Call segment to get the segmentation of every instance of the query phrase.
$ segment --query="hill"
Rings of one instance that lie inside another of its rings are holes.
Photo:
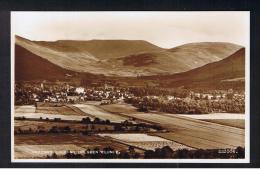
[[[16,45],[23,47],[32,53],[64,69],[65,69],[77,72],[86,72],[94,74],[103,74],[107,76],[122,76],[127,77],[131,76],[133,77],[137,76],[164,75],[184,72],[224,58],[241,49],[241,46],[228,43],[217,42],[213,43],[209,42],[188,44],[170,49],[164,49],[143,40],[95,40],[85,41],[61,40],[53,42],[37,41],[33,41],[17,36],[16,37]]]
[[[165,83],[160,85],[171,87],[179,87],[183,86],[189,88],[211,88],[221,87],[221,88],[225,87],[225,84],[232,85],[240,85],[237,87],[241,87],[241,85],[244,85],[245,69],[245,48],[242,48],[228,57],[216,62],[210,63],[201,67],[185,72],[167,76],[156,76],[146,77],[147,79],[151,79],[164,82]],[[232,86],[235,87],[237,86]]]
[[[72,71],[66,70],[30,52],[22,47],[18,45],[15,45],[15,54],[16,52],[15,59],[15,79],[16,81],[23,80],[45,80],[45,79],[49,80],[66,79],[66,75],[69,76],[76,74]]]

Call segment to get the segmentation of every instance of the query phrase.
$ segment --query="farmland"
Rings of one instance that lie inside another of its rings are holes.
[[[107,145],[112,146],[115,151],[127,150],[129,146],[133,147],[142,155],[144,151],[153,150],[167,146],[175,151],[185,149],[189,150],[204,149],[217,149],[230,148],[234,149],[239,146],[244,146],[244,135],[243,122],[244,114],[233,114],[223,113],[195,115],[184,115],[172,114],[154,111],[146,112],[140,112],[133,106],[129,104],[123,103],[104,105],[100,105],[99,102],[87,102],[83,104],[73,104],[59,105],[43,104],[36,107],[32,106],[20,106],[15,108],[15,117],[23,117],[36,120],[15,120],[15,132],[20,134],[20,130],[25,131],[31,131],[37,133],[39,129],[45,133],[36,136],[32,134],[20,135],[15,135],[15,150],[17,158],[31,158],[33,157],[44,158],[54,152],[59,156],[63,156],[68,148],[72,153],[76,153],[84,154],[86,149],[94,149],[96,146],[102,149]],[[127,120],[133,124],[143,123],[160,126],[167,131],[162,132],[142,133],[134,133],[130,127],[128,133],[122,133],[124,130],[115,132],[115,126],[103,124],[90,124],[86,125],[81,123],[82,119],[87,117],[92,121],[97,118],[104,120],[110,119],[111,123],[121,123]],[[63,128],[70,127],[70,132],[56,135],[53,135],[52,128],[65,129]],[[98,132],[98,134],[85,135],[81,135],[80,132],[87,132],[85,131],[94,133]],[[61,122],[54,120],[58,118],[61,119]],[[236,122],[240,119],[240,123]],[[91,139],[95,139],[92,143]],[[48,119],[53,121],[46,121]],[[56,146],[59,144],[63,146]]]
[[[127,115],[138,119],[142,119],[142,120],[159,124],[170,131],[169,133],[158,133],[154,134],[170,140],[176,141],[183,144],[196,148],[205,148],[203,149],[212,148],[233,148],[237,146],[244,146],[244,130],[242,129],[226,126],[214,123],[206,122],[199,120],[183,117],[177,115],[173,116],[173,115],[169,116],[160,114],[148,113],[141,113],[143,114],[137,113],[139,114],[129,114]]]
[[[103,110],[98,107],[94,105],[88,104],[75,104],[74,106],[81,110],[81,111],[86,113],[87,116],[96,117],[104,120],[108,119],[113,122],[121,122],[127,120],[129,120],[130,119],[119,115],[113,114]]]
[[[241,119],[239,120],[245,119],[245,114],[237,113],[211,113],[207,114],[196,114],[192,115],[188,114],[177,114],[181,116],[193,118],[194,119],[205,120],[209,119],[207,120],[213,119],[211,120],[218,119]],[[168,114],[166,115],[170,115],[172,114]]]
[[[14,147],[16,158],[46,158],[47,155],[50,155],[55,152],[58,155],[64,155],[69,149],[71,152],[84,153],[88,149],[92,149],[97,148],[101,149],[105,147],[109,146],[119,151],[126,151],[128,148],[128,146],[113,141],[109,139],[105,139],[101,137],[92,135],[93,136],[86,136],[78,134],[51,134],[53,135],[16,135],[15,138],[15,147]]]
[[[71,122],[60,122],[48,121],[44,121],[24,120],[15,120],[15,132],[28,131],[36,133],[42,132],[43,133],[47,133],[51,131],[52,131],[53,128],[62,129],[67,128],[67,132],[78,132],[93,131],[97,130],[104,131],[112,131],[114,130],[114,126],[113,125],[101,124],[86,124]]]
[[[118,114],[123,113],[123,112],[128,114],[133,113],[142,113],[138,111],[137,108],[129,104],[123,103],[117,103],[119,104],[114,104],[106,105],[98,106],[102,109],[108,112],[110,112],[114,114]]]
[[[193,149],[189,147],[178,143],[173,141],[168,140],[160,137],[147,135],[148,134],[98,134],[101,136],[107,138],[112,138],[116,141],[129,145],[143,149],[148,150],[154,150],[157,148],[161,148],[165,146],[169,146],[170,147],[174,150],[185,149]]]
[[[41,118],[46,119],[51,119],[60,118],[64,120],[70,120],[81,121],[82,119],[83,118],[88,116],[84,116],[70,115],[64,115],[54,114],[38,113],[15,113],[15,117],[19,117],[32,118],[37,119]]]
[[[103,109],[111,112],[134,118],[137,121],[144,121],[150,123],[154,123],[160,125],[164,128],[168,130],[168,132],[160,133],[154,133],[153,135],[162,137],[169,140],[175,141],[194,148],[210,149],[219,148],[233,148],[239,146],[244,146],[244,131],[243,127],[239,127],[244,120],[244,114],[233,114],[234,116],[227,113],[221,114],[191,115],[182,115],[170,114],[159,112],[148,112],[150,113],[139,112],[130,106],[124,105],[116,106],[118,105],[109,105],[107,106],[102,106]],[[240,119],[233,119],[233,125],[230,118],[231,117]],[[243,121],[238,124],[234,121],[238,120]],[[222,119],[216,120],[219,118],[225,118],[223,117],[227,118],[223,120]],[[120,106],[121,110],[118,108]]]
[[[21,117],[37,119],[43,118],[44,119],[52,119],[59,118],[65,120],[70,120],[81,121],[83,117],[84,118],[87,117],[85,113],[73,109],[68,106],[56,107],[48,107],[44,106],[38,107],[37,108],[34,106],[18,106],[15,110],[14,117]]]
[[[61,106],[41,106],[36,108],[36,112],[34,113],[41,113],[52,114],[69,115],[81,116],[85,116],[85,113],[84,113],[70,105],[63,105]]]
[[[15,113],[35,113],[36,108],[34,107],[36,106],[30,105],[25,105],[23,106],[16,106],[15,109]]]
[[[177,114],[180,116],[192,118],[192,119],[196,119],[209,122],[220,124],[228,126],[235,127],[243,129],[245,129],[245,114],[235,113],[212,113],[208,114],[199,114],[191,115]],[[176,116],[171,114],[170,114],[166,114],[170,116]]]
[[[46,158],[49,154],[49,156],[55,153],[60,156],[65,154],[67,150],[70,150],[71,152],[78,153],[84,153],[85,149],[81,147],[71,144],[55,145],[55,144],[53,145],[19,145],[15,146],[16,158]]]
[[[225,125],[233,127],[242,128],[240,129],[245,129],[245,120],[243,119],[205,119],[202,121],[206,121],[219,124]]]

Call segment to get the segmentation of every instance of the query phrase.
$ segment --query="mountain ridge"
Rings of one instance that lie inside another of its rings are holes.
[[[60,40],[51,42],[45,41],[33,41],[17,36],[16,37],[16,45],[20,46],[34,54],[62,68],[72,71],[81,73],[102,74],[106,76],[114,76],[133,77],[140,76],[163,75],[185,72],[212,62],[220,60],[227,57],[236,51],[242,48],[241,46],[229,43],[217,42],[207,42],[193,43],[179,46],[174,48],[168,49],[161,48],[146,41],[140,40],[94,40],[86,41]]]

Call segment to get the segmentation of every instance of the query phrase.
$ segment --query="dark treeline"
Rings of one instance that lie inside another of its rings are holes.
[[[176,97],[183,98],[187,97],[189,94],[189,90],[183,89],[170,89],[172,90],[162,88],[154,87],[131,87],[127,90],[130,90],[128,91],[138,97],[142,97],[151,95],[156,96],[164,96],[171,95]]]
[[[236,159],[245,157],[245,152],[244,148],[240,147],[238,147],[234,150],[229,150],[227,149],[228,152],[226,153],[220,153],[220,150],[216,149],[211,149],[203,150],[205,149],[191,150],[183,149],[174,151],[168,146],[164,146],[166,147],[156,149],[155,151],[151,150],[149,150],[145,151],[145,153],[144,158],[151,159],[169,158],[178,159],[223,159],[234,158]]]
[[[224,100],[224,99],[219,101],[209,100],[203,99],[205,100],[192,100],[186,101],[182,99],[178,99],[167,101],[159,99],[154,98],[142,97],[135,97],[131,98],[125,99],[125,102],[133,105],[139,109],[139,111],[143,111],[146,112],[149,110],[153,110],[165,112],[169,113],[184,114],[199,114],[216,112],[223,113],[221,112],[236,113],[244,113],[245,109],[244,101],[242,100]]]
[[[145,149],[144,154],[137,153],[134,148],[135,147],[129,146],[128,150],[124,151],[117,151],[113,148],[109,147],[106,147],[102,149],[100,149],[97,147],[92,150],[91,149],[87,149],[84,154],[76,153],[72,152],[68,150],[65,154],[61,156],[57,156],[57,155],[58,154],[54,153],[50,156],[45,157],[47,158],[51,158],[51,159],[55,158],[76,159],[128,159],[133,158],[138,159],[136,158],[153,159],[241,159],[245,158],[245,149],[241,147],[237,147],[235,150],[227,149],[227,153],[221,153],[220,150],[216,149],[212,149],[204,150],[203,149],[191,150],[183,149],[174,151],[168,146],[166,146],[162,148],[158,148],[153,151],[154,150],[146,150]]]
[[[47,128],[43,126],[38,126],[38,127],[33,129],[33,128],[24,129],[21,127],[16,127],[14,131],[14,134],[33,134],[60,133],[81,133],[85,135],[101,132],[125,132],[123,131],[132,132],[148,132],[152,130],[155,131],[160,131],[164,129],[160,126],[156,124],[138,123],[134,123],[130,121],[126,120],[119,123],[110,122],[110,120],[102,120],[98,118],[91,120],[88,116],[80,121],[69,122],[72,124],[70,126],[66,125],[67,126],[59,126],[55,125],[51,127],[47,126]],[[14,119],[19,120],[23,120],[38,121],[43,122],[41,121],[51,122],[49,121],[58,122],[61,124],[66,121],[59,119],[61,118],[56,118],[52,120],[40,118],[41,119],[27,119],[24,117],[17,117]],[[80,124],[83,126],[80,128],[78,127],[74,127],[75,124]]]

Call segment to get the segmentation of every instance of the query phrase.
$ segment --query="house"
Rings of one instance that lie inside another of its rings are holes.
[[[107,99],[103,99],[103,101],[102,99],[100,104],[103,105],[111,104],[111,100]]]
[[[67,101],[75,101],[79,100],[79,96],[67,96]]]
[[[77,94],[81,94],[85,93],[85,88],[81,87],[77,87],[75,90],[75,91]]]

